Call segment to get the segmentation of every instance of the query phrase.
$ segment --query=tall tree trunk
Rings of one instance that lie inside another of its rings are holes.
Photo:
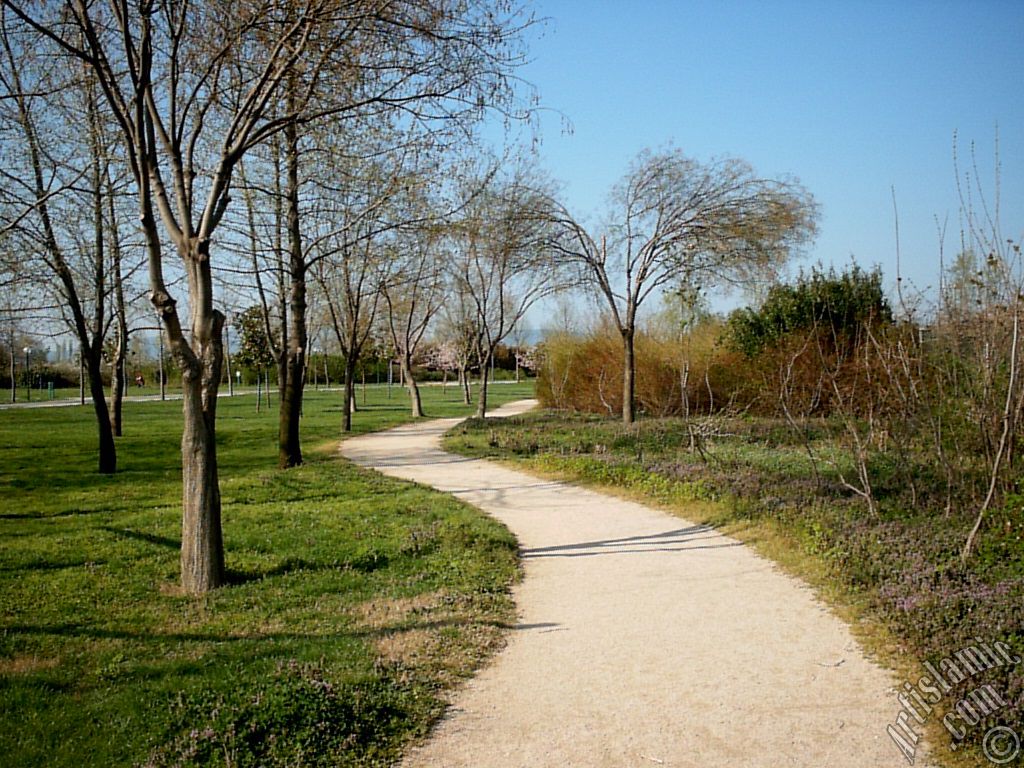
[[[476,418],[485,418],[487,410],[488,382],[488,373],[489,366],[493,352],[488,350],[480,359],[480,376],[477,400]]]
[[[345,359],[344,375],[345,381],[345,406],[343,414],[343,424],[342,428],[344,432],[350,432],[352,428],[352,412],[355,399],[355,360],[351,353]]]
[[[188,594],[201,594],[221,586],[225,581],[224,552],[221,528],[221,503],[217,463],[215,427],[215,411],[221,371],[222,351],[218,327],[216,336],[201,350],[193,365],[182,367],[184,429],[182,434],[183,504],[181,562],[182,587]]]
[[[635,420],[634,404],[635,400],[635,374],[634,341],[635,333],[632,327],[622,331],[623,347],[623,385],[622,418],[624,424],[629,425],[633,424]]]
[[[99,442],[99,472],[103,474],[113,474],[116,470],[116,451],[112,426],[101,375],[101,366],[102,354],[99,349],[91,349],[85,354],[91,398],[93,403],[97,426]]]
[[[112,370],[110,411],[111,427],[114,435],[118,437],[122,436],[122,416],[125,385],[125,362],[128,342],[127,335],[127,330],[118,317],[117,344],[115,348]]]
[[[300,441],[300,420],[304,387],[305,353],[307,342],[306,313],[306,269],[301,238],[299,202],[299,170],[298,127],[293,121],[284,128],[287,160],[287,178],[286,195],[289,256],[288,272],[290,291],[289,331],[287,341],[282,343],[282,353],[286,358],[280,385],[279,426],[279,465],[284,468],[302,464]]]
[[[412,374],[411,357],[407,354],[400,355],[400,363],[404,379],[410,396],[411,414],[414,418],[419,418],[424,416],[420,392],[417,384]]]
[[[112,255],[111,275],[114,291],[114,313],[117,331],[117,344],[114,363],[114,379],[111,392],[112,429],[115,436],[122,436],[123,425],[122,412],[126,385],[125,376],[125,361],[128,350],[129,336],[126,305],[123,285],[121,240],[115,203],[116,197],[114,185],[109,172],[109,163],[104,168],[104,177],[111,238],[110,247]]]
[[[469,374],[468,367],[462,367],[459,371],[459,382],[463,395],[463,404],[467,406],[471,405],[471,384]]]
[[[352,395],[350,401],[350,412],[355,413],[359,411],[357,404],[355,367],[353,373]],[[366,405],[367,392],[366,391],[366,377],[365,368],[360,365],[362,387],[363,405]]]
[[[304,375],[303,353],[301,349],[297,352],[290,349],[287,360],[287,378],[279,408],[279,463],[282,468],[296,466],[302,463],[302,456],[300,442],[300,419],[302,406]]]
[[[178,245],[189,283],[191,327],[187,337],[178,317],[175,302],[164,286],[159,268],[160,243],[147,194],[144,186],[140,195],[141,223],[150,257],[152,291],[150,298],[167,333],[171,352],[181,372],[183,400],[182,465],[182,505],[181,584],[186,594],[203,594],[223,585],[226,579],[216,445],[216,415],[217,397],[222,375],[224,314],[213,308],[213,285],[209,254],[209,239],[182,238]]]
[[[43,207],[44,227],[51,252],[65,286],[65,292],[70,302],[81,349],[87,355],[90,383],[90,391],[96,417],[99,442],[99,472],[112,475],[116,470],[116,452],[113,436],[120,433],[120,423],[112,425],[101,377],[102,351],[106,310],[104,298],[106,291],[106,262],[107,228],[104,221],[104,192],[111,193],[106,167],[103,161],[104,153],[98,108],[92,83],[88,83],[86,97],[87,114],[90,131],[91,171],[94,235],[93,290],[95,296],[91,328],[87,328],[84,315],[71,273],[57,244],[47,208]],[[117,369],[116,358],[113,377],[123,377],[123,351],[120,352],[121,371]],[[119,344],[124,345],[125,339],[119,339]],[[37,152],[37,147],[33,145],[32,152]],[[38,173],[38,163],[34,162]]]

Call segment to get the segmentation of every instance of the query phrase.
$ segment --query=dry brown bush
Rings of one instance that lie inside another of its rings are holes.
[[[638,332],[636,339],[636,396],[640,410],[657,417],[713,412],[736,402],[738,393],[748,377],[739,368],[739,356],[720,345],[721,327],[717,321],[707,321],[685,335],[652,328]],[[614,416],[622,411],[622,368],[621,339],[613,327],[602,325],[583,335],[557,334],[546,339],[538,375],[538,397],[545,406]]]

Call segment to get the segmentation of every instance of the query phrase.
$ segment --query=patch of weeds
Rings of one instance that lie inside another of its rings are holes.
[[[531,462],[532,466],[544,472],[566,473],[576,480],[586,483],[592,483],[640,492],[664,503],[692,501],[708,501],[714,499],[714,493],[699,479],[679,480],[650,470],[646,467],[592,456],[559,456],[544,454],[537,457]]]
[[[335,683],[319,663],[280,662],[264,683],[229,691],[177,695],[170,707],[174,725],[168,742],[154,749],[144,767],[159,768],[222,765],[240,768],[375,764],[394,752],[395,743],[416,706],[412,703],[415,693],[388,676],[352,683]]]

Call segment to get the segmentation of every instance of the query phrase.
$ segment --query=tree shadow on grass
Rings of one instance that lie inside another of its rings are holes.
[[[62,562],[50,560],[40,560],[24,563],[20,563],[8,566],[0,566],[0,572],[9,573],[36,571],[41,572],[80,568],[90,566],[101,566],[106,564],[105,561],[92,561],[81,559],[79,560]]]
[[[22,512],[0,513],[0,520],[35,520],[44,521],[53,518],[75,517],[102,514],[112,514],[119,511],[126,511],[127,508],[106,507],[94,509],[73,508],[51,513],[41,512],[43,513]]]
[[[338,568],[338,566],[328,566],[299,558],[287,558],[272,568],[249,570],[242,570],[230,568],[226,569],[227,586],[239,586],[301,571],[319,571]]]
[[[338,562],[316,562],[297,557],[289,557],[272,567],[252,570],[227,569],[227,585],[238,586],[270,578],[297,573],[312,573],[330,571],[341,573],[351,571],[368,574],[388,566],[391,558],[384,552],[367,551],[358,554],[349,560]]]
[[[409,408],[407,403],[398,402],[394,403],[374,404],[359,405],[358,410],[353,413],[353,423],[357,419],[359,413],[382,412],[406,412]],[[325,407],[323,412],[343,414],[345,409],[343,405]]]
[[[489,619],[457,618],[448,617],[418,621],[404,621],[398,624],[381,627],[367,627],[357,626],[323,634],[291,632],[274,632],[243,634],[232,634],[224,632],[164,632],[103,627],[82,623],[65,622],[47,625],[37,624],[11,624],[2,629],[9,636],[61,637],[91,640],[118,640],[159,644],[170,642],[191,643],[213,643],[218,645],[323,642],[345,639],[377,639],[403,632],[486,626],[502,629],[516,629],[517,625]],[[533,628],[524,624],[523,628]]]
[[[181,549],[181,540],[177,539],[124,528],[118,528],[111,526],[99,526],[100,530],[106,531],[120,538],[130,539],[139,541],[177,550]]]

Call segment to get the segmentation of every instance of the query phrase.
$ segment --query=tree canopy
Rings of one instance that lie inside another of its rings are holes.
[[[583,280],[601,299],[622,336],[624,348],[623,419],[627,424],[634,420],[633,347],[637,313],[647,299],[670,287],[721,282],[741,283],[757,275],[774,272],[798,246],[810,239],[815,231],[816,209],[812,196],[796,181],[762,178],[744,161],[730,158],[703,163],[688,157],[677,149],[641,152],[612,191],[611,204],[601,236],[583,226],[565,207],[555,206],[559,234],[552,246],[564,259],[577,265]]]

